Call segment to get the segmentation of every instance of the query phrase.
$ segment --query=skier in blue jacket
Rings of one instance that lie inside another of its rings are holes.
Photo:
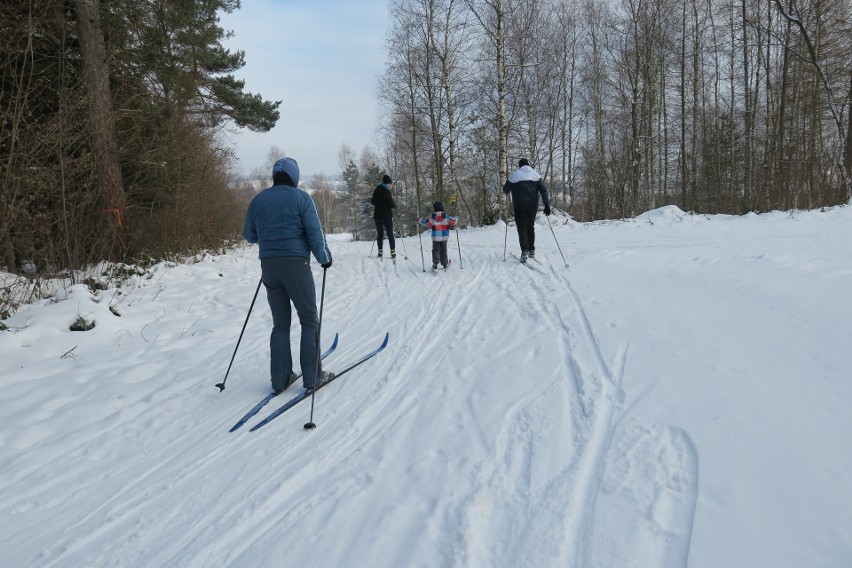
[[[332,266],[332,259],[314,201],[306,192],[298,189],[299,171],[297,162],[291,158],[282,158],[275,163],[273,169],[273,185],[256,195],[249,204],[244,227],[244,237],[249,242],[258,244],[263,280],[273,319],[273,327],[270,338],[271,358],[270,364],[272,388],[277,394],[289,387],[296,380],[290,347],[291,302],[295,306],[301,326],[300,361],[304,385],[307,390],[327,381],[332,375],[321,370],[318,380],[315,375],[319,339],[317,335],[319,326],[314,281],[310,266],[311,253],[325,270]]]

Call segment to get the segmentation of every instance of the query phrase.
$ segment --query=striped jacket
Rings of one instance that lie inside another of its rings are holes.
[[[447,241],[449,238],[450,229],[453,228],[458,219],[448,215],[443,211],[434,212],[428,219],[419,219],[418,222],[428,228],[432,228],[431,237],[433,241]]]

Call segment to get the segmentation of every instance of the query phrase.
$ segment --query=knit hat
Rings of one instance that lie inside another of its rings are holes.
[[[385,184],[392,184],[393,182],[392,178],[388,175],[385,174],[382,179],[382,183]]]
[[[299,168],[297,163],[294,159],[287,157],[288,158],[283,158],[276,161],[273,167],[273,178],[276,173],[282,172],[287,174],[292,181],[295,187],[298,187],[299,181]]]
[[[444,211],[444,209],[443,205],[440,201],[436,201],[433,205],[434,211],[436,212],[440,211]]]
[[[525,158],[523,158],[519,160],[518,165],[519,168],[524,166],[528,166],[530,165],[528,160]]]

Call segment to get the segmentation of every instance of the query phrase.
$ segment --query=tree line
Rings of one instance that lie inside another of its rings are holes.
[[[222,48],[226,32],[218,26],[218,14],[239,8],[239,0],[13,0],[0,6],[0,261],[9,270],[55,271],[83,267],[102,260],[129,261],[216,246],[241,231],[246,195],[229,188],[234,161],[232,151],[221,135],[226,129],[243,127],[268,132],[278,120],[278,103],[244,91],[244,84],[232,74],[244,65],[244,54]]]
[[[736,214],[777,209],[812,208],[846,203],[850,198],[852,170],[852,1],[836,0],[390,0],[391,28],[387,37],[388,61],[378,89],[383,111],[381,130],[388,165],[418,205],[455,194],[469,222],[489,223],[504,213],[500,187],[519,158],[527,157],[549,184],[554,205],[582,220],[629,217],[671,203],[687,211]]]
[[[628,217],[669,203],[694,212],[732,213],[827,206],[849,201],[852,164],[852,0],[390,0],[391,27],[387,35],[387,63],[377,91],[382,110],[379,156],[366,148],[359,159],[344,145],[339,161],[348,190],[340,200],[323,180],[316,180],[318,204],[331,230],[348,230],[358,238],[370,237],[370,193],[385,171],[394,177],[401,233],[412,234],[413,217],[429,213],[433,200],[459,199],[451,209],[472,224],[492,223],[506,212],[499,188],[520,157],[528,158],[548,181],[554,205],[581,220]],[[86,266],[103,259],[127,261],[217,245],[238,233],[251,188],[230,186],[234,154],[220,135],[231,127],[267,131],[278,121],[278,103],[247,92],[232,73],[244,65],[243,53],[224,50],[217,14],[238,9],[239,0],[14,0],[0,4],[0,264],[10,270],[58,270]]]

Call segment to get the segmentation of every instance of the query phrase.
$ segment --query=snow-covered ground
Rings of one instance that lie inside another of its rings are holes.
[[[462,231],[449,242],[453,265],[447,273],[424,270],[417,237],[400,242],[398,265],[369,256],[371,244],[333,237],[334,266],[328,271],[322,328],[324,346],[339,332],[340,345],[324,367],[334,372],[391,336],[386,351],[316,394],[313,430],[305,430],[311,403],[300,404],[257,432],[248,428],[302,388],[295,384],[244,427],[230,434],[233,423],[268,392],[269,311],[262,287],[223,392],[218,391],[260,276],[254,247],[184,265],[160,265],[119,289],[92,292],[83,284],[21,310],[0,334],[0,564],[5,567],[623,567],[852,567],[852,207],[826,211],[704,217],[664,207],[631,221],[580,224],[551,217],[553,234],[540,216],[537,231],[538,259],[525,268],[504,252],[505,225]],[[97,325],[87,333],[67,330],[80,315]],[[518,251],[515,229],[508,228],[509,253]],[[314,264],[318,291],[323,272]],[[422,241],[428,264],[428,235]]]

